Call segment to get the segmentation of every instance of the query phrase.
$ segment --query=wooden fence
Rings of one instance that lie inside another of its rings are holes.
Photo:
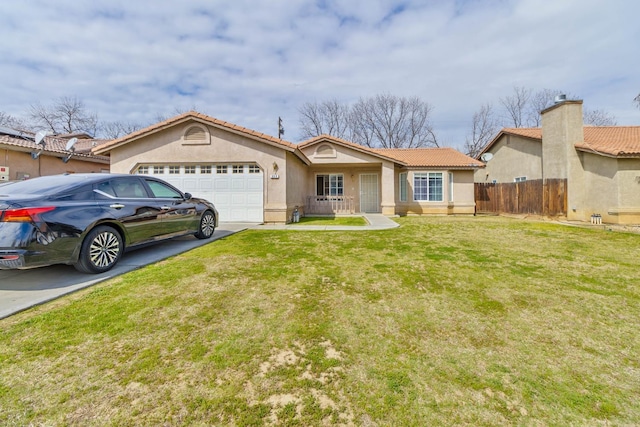
[[[567,216],[567,179],[547,179],[543,180],[534,180],[515,183],[475,183],[475,190],[476,212],[481,213],[493,213],[528,214],[550,216]]]

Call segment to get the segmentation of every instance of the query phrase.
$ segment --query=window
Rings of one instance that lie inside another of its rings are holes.
[[[153,166],[153,173],[156,174],[164,174],[164,166]]]
[[[110,184],[115,192],[115,195],[119,198],[147,198],[148,196],[146,190],[141,181],[137,178],[132,179],[130,178],[119,178],[111,181]],[[99,188],[99,189],[108,194],[110,194],[106,188],[105,184],[105,189]]]
[[[454,185],[454,180],[453,173],[450,172],[448,175],[449,181],[448,185],[449,187],[448,192],[449,198],[449,202],[453,202],[454,198],[453,189]]]
[[[316,196],[342,196],[344,193],[343,174],[331,174],[327,175],[317,175],[316,180]]]
[[[255,165],[249,165],[249,173],[252,174],[260,173],[260,169],[259,166]]]
[[[399,200],[403,202],[407,202],[407,173],[400,173],[399,176]]]
[[[527,180],[526,176],[522,176],[520,177],[516,177],[514,178],[514,182],[523,182]]]
[[[185,166],[184,169],[184,173],[187,174],[195,174],[196,172],[196,166]]]
[[[232,168],[232,173],[235,174],[242,174],[244,170],[244,165],[233,165]]]
[[[205,166],[200,166],[200,173],[203,174],[211,174],[212,172],[212,167],[209,165]]]
[[[414,173],[414,201],[443,201],[443,173]]]
[[[180,166],[169,166],[169,174],[179,174],[180,172]]]
[[[181,194],[172,188],[160,182],[152,180],[146,180],[146,181],[150,188],[155,198],[170,198],[181,199],[183,198],[182,194]]]
[[[219,174],[226,174],[227,172],[227,165],[217,165],[216,168],[216,173]]]
[[[149,174],[149,167],[147,166],[139,166],[137,170],[137,174]]]

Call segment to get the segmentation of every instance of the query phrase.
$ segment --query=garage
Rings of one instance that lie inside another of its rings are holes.
[[[216,164],[184,165],[166,164],[164,165],[143,165],[138,167],[137,173],[157,176],[175,186],[184,192],[189,192],[195,197],[203,198],[213,202],[220,214],[220,221],[229,222],[263,222],[264,203],[263,190],[263,171],[255,164]]]

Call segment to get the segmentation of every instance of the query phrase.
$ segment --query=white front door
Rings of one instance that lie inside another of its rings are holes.
[[[375,213],[380,212],[378,185],[378,174],[360,174],[360,211],[364,213]]]

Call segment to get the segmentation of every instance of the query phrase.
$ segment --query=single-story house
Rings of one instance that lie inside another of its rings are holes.
[[[376,212],[388,215],[438,214],[473,214],[475,210],[473,172],[484,164],[450,148],[412,149],[372,149],[327,135],[321,136],[296,144],[194,112],[187,112],[94,148],[94,154],[110,155],[112,172],[157,175],[188,193],[214,201],[222,221],[237,221],[282,223],[289,222],[295,208],[302,214],[342,214]]]
[[[593,214],[600,214],[603,222],[619,224],[640,224],[640,126],[585,126],[583,122],[582,101],[564,100],[542,111],[542,126],[538,128],[503,128],[477,157],[485,161],[486,167],[475,172],[475,183],[501,183],[543,179],[565,179],[567,183],[567,218],[571,220],[589,221]]]
[[[83,134],[73,135],[67,135],[45,136],[39,145],[35,143],[36,133],[0,127],[0,181],[20,180],[42,176],[64,173],[72,173],[109,172],[109,158],[105,156],[95,155],[91,152],[92,148],[103,141],[94,140]],[[73,138],[77,138],[71,149],[67,149],[69,142]]]

